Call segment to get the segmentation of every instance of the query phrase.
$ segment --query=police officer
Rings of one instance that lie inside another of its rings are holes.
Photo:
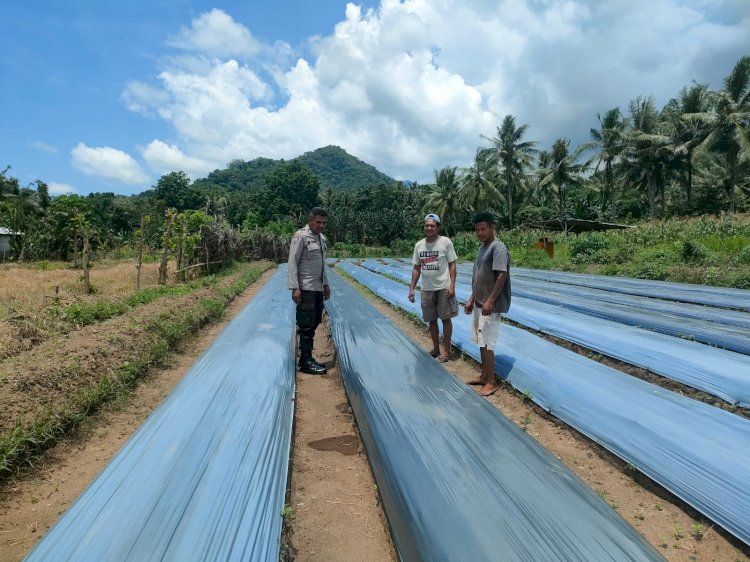
[[[297,231],[292,238],[288,262],[288,287],[292,292],[292,299],[296,305],[296,321],[298,329],[300,356],[299,368],[302,372],[312,374],[326,374],[326,368],[313,359],[312,352],[315,330],[322,320],[323,302],[331,296],[326,274],[325,261],[325,238],[322,234],[327,224],[327,213],[325,209],[315,206],[311,211],[308,220],[308,225]]]

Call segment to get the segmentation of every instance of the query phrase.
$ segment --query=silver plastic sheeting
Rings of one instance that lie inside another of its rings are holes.
[[[400,559],[405,561],[492,560],[536,561],[545,560],[607,561],[663,560],[634,529],[549,453],[515,425],[406,338],[352,288],[333,273],[329,276],[333,295],[327,305],[346,390],[375,475]]]
[[[520,268],[515,268],[514,273],[518,276],[525,276],[543,280],[609,290],[609,291],[719,307],[739,310],[750,311],[750,291],[741,289],[727,288],[699,285],[608,276],[577,274],[572,273]]]
[[[733,404],[750,407],[750,357],[746,355],[606,320],[517,296],[519,283],[513,282],[513,303],[506,317],[522,325],[575,343],[596,351],[646,369],[723,399]],[[363,263],[366,268],[409,282],[410,272],[396,264],[391,267],[369,260]],[[465,301],[470,293],[470,286],[463,276],[456,285],[458,299]]]
[[[543,297],[553,298],[560,302],[565,302],[570,296],[580,298],[650,310],[675,316],[703,320],[707,320],[719,325],[724,324],[750,330],[750,313],[703,305],[699,305],[612,292],[607,290],[543,281],[528,277],[519,276],[513,279],[513,293],[521,296],[546,302]]]
[[[278,560],[292,428],[295,366],[294,362],[293,307],[285,286],[286,272],[282,267],[263,288],[253,301],[229,324],[159,408],[148,419],[28,556],[27,561],[126,561],[205,560],[209,561]]]
[[[589,298],[569,296],[561,297],[549,294],[526,291],[513,287],[513,295],[519,294],[543,302],[556,305],[592,316],[618,322],[623,324],[642,327],[654,331],[679,337],[689,337],[699,341],[741,353],[750,355],[750,329],[736,326],[722,325],[702,319],[681,317],[654,310],[598,301]]]
[[[521,392],[529,392],[537,404],[623,459],[746,543],[750,544],[750,448],[750,421],[715,407],[699,402],[625,374],[562,348],[520,329],[503,324],[496,352],[496,373],[507,380]],[[392,304],[416,315],[421,315],[420,303],[409,303],[404,285],[351,264],[343,263],[338,266]],[[453,319],[453,343],[467,354],[479,361],[479,349],[470,339],[470,317],[462,314]]]
[[[603,288],[596,288],[544,280],[523,274],[515,275],[516,271],[514,267],[513,294],[554,304],[558,302],[564,302],[569,296],[649,310],[676,316],[710,321],[714,323],[750,329],[750,313],[724,308],[629,294],[622,292],[616,292]],[[462,264],[458,269],[458,279],[470,283],[471,275],[471,265]],[[412,266],[404,263],[404,261],[385,258],[387,264],[411,270]],[[557,299],[553,302],[543,299],[546,297]],[[520,269],[521,272],[529,271]]]

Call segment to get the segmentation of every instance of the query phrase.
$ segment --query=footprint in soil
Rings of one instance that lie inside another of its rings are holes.
[[[316,450],[325,451],[335,451],[347,455],[353,455],[357,454],[359,445],[356,435],[341,435],[308,442],[308,446]]]

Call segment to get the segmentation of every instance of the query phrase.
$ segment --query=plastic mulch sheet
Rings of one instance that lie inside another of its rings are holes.
[[[327,304],[345,386],[381,495],[400,560],[410,561],[485,560],[539,561],[544,560],[609,561],[620,560],[662,560],[661,556],[650,547],[635,530],[555,458],[493,407],[411,342],[339,276],[331,272],[332,297]]]
[[[569,295],[563,297],[536,291],[529,292],[513,287],[513,293],[546,303],[556,305],[588,315],[618,322],[623,324],[642,327],[654,331],[679,337],[689,337],[699,341],[741,353],[750,355],[750,329],[737,326],[720,324],[702,319],[677,316],[653,309],[641,308]],[[514,280],[519,276],[514,268],[512,275]],[[464,272],[466,267],[462,265]]]
[[[515,322],[575,343],[596,351],[646,369],[741,406],[750,407],[750,356],[694,342],[591,316],[518,296],[520,283],[513,279],[513,303],[507,317]],[[369,269],[393,276],[407,283],[410,278],[410,272],[396,264],[390,267],[368,260],[363,264]],[[457,297],[464,301],[470,295],[470,285],[467,279],[460,275],[457,285]]]
[[[515,276],[513,280],[513,293],[521,296],[539,300],[545,302],[544,298],[554,298],[562,302],[571,297],[629,306],[664,313],[669,315],[710,321],[718,326],[725,325],[734,326],[750,330],[750,313],[715,307],[619,293],[606,290],[538,280],[530,277],[520,276]]]
[[[228,325],[158,409],[147,420],[27,557],[27,561],[122,561],[209,560],[213,561],[278,560],[291,438],[295,376],[292,302],[286,288],[285,266],[269,280],[250,304]]]
[[[536,403],[635,467],[746,543],[750,544],[750,448],[750,420],[635,378],[557,346],[528,332],[505,324],[502,328],[496,352],[496,373],[522,392],[528,392]],[[406,288],[401,284],[351,264],[343,263],[339,267],[389,302],[413,314],[421,316],[420,303],[408,303]],[[470,317],[462,314],[453,319],[453,343],[475,359],[479,358],[478,346],[470,341]]]
[[[609,276],[578,274],[572,273],[521,268],[514,268],[515,276],[525,276],[552,282],[571,284],[630,294],[739,310],[750,311],[750,291],[739,289],[638,279]]]

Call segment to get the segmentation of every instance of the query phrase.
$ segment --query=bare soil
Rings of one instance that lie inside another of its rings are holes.
[[[735,562],[750,561],[750,548],[716,526],[642,474],[628,470],[625,464],[598,445],[527,400],[504,381],[498,391],[488,399],[501,413],[516,423],[578,476],[636,529],[671,562]],[[371,294],[367,294],[369,301],[418,345],[427,351],[432,347],[429,332],[426,328]],[[443,365],[457,377],[465,382],[478,376],[480,369],[478,363],[454,350],[449,361]],[[701,538],[696,537],[696,525],[702,525],[703,533]]]
[[[396,559],[375,485],[344,390],[331,339],[327,335],[327,322],[316,331],[315,357],[328,368],[327,374],[320,377],[297,372],[296,422],[293,451],[291,493],[290,502],[294,515],[290,523],[291,532],[288,537],[296,553],[295,561],[324,562],[348,562],[353,560],[364,562],[384,562]]]
[[[228,306],[225,317],[221,322],[203,328],[180,353],[172,355],[169,367],[153,368],[133,390],[127,399],[109,406],[68,439],[61,442],[47,452],[39,465],[32,471],[11,482],[6,482],[0,489],[0,562],[14,562],[22,559],[65,510],[97,475],[153,410],[157,408],[198,358],[231,320],[257,293],[262,286],[273,274],[275,270],[269,270]]]

